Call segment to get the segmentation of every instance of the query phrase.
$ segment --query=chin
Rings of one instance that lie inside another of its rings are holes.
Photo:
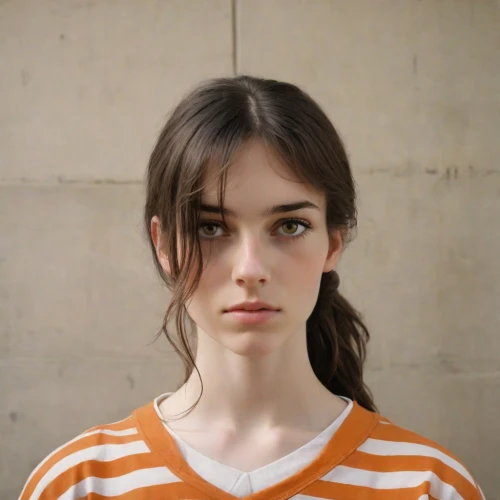
[[[268,333],[251,331],[248,331],[230,335],[232,338],[221,339],[223,345],[227,349],[240,356],[247,357],[263,357],[273,353],[280,349],[280,348],[286,340],[283,335],[272,334]]]

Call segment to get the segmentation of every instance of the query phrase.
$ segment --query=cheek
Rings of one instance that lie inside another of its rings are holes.
[[[293,275],[289,272],[288,285],[294,287],[296,297],[309,302],[316,299],[316,294],[319,290],[323,267],[319,254],[316,259],[309,256],[303,259],[299,262],[295,262]],[[289,281],[293,279],[293,283]]]
[[[308,309],[315,305],[319,291],[325,260],[325,252],[319,244],[315,249],[309,248],[303,252],[298,252],[281,263],[280,264],[279,277],[278,282],[282,282],[291,292],[293,288],[294,300]]]
[[[278,272],[293,272],[293,274],[298,276],[306,281],[313,280],[320,276],[324,266],[326,251],[321,243],[318,242],[316,245],[309,245],[302,247],[297,247],[286,253],[282,253],[278,261]]]

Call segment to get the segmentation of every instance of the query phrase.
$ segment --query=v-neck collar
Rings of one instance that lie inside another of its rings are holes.
[[[353,406],[349,414],[320,453],[311,463],[295,474],[265,489],[244,497],[244,500],[280,500],[288,498],[296,494],[321,477],[338,465],[364,442],[377,423],[377,414],[364,409],[353,401]],[[143,407],[133,411],[139,433],[152,452],[162,457],[167,468],[179,478],[212,498],[219,500],[243,500],[238,497],[228,493],[208,482],[197,474],[185,460],[178,448],[174,438],[165,428],[157,414],[153,401]]]
[[[173,430],[169,428],[168,424],[163,419],[158,406],[173,393],[166,393],[154,399],[154,407],[158,417],[176,442],[178,448],[185,460],[196,473],[210,483],[226,492],[241,498],[276,484],[295,474],[301,470],[316,458],[347,417],[352,409],[354,403],[351,399],[340,396],[347,404],[340,414],[324,429],[307,442],[279,458],[251,470],[243,471],[219,462],[194,448]]]

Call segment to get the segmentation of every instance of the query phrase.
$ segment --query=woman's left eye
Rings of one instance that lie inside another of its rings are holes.
[[[302,219],[290,218],[279,221],[278,229],[285,228],[281,235],[288,239],[292,239],[305,236],[306,234],[312,227],[310,223]],[[215,230],[215,232],[219,229],[223,230],[221,223],[216,221],[205,221],[200,223],[200,234],[203,239],[213,240],[219,237],[215,234],[213,234],[211,230]],[[301,225],[303,229],[301,232],[297,233],[297,228],[300,228]],[[211,234],[209,235],[203,232],[207,228]]]
[[[287,219],[280,222],[280,228],[287,228],[287,231],[290,230],[295,234],[291,234],[285,231],[285,235],[293,238],[301,236],[305,236],[306,233],[311,229],[311,225],[307,221],[300,219]],[[299,227],[302,225],[303,229],[298,235],[295,228]]]

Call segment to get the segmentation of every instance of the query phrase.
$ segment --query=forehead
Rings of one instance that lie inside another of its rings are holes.
[[[258,141],[249,141],[235,154],[228,172],[225,193],[224,205],[238,213],[258,213],[272,205],[280,203],[289,203],[300,200],[309,200],[321,208],[324,202],[322,193],[317,191],[297,178],[291,170],[271,148]],[[207,173],[207,183],[202,194],[202,203],[216,204],[219,170],[216,166],[210,166]]]

